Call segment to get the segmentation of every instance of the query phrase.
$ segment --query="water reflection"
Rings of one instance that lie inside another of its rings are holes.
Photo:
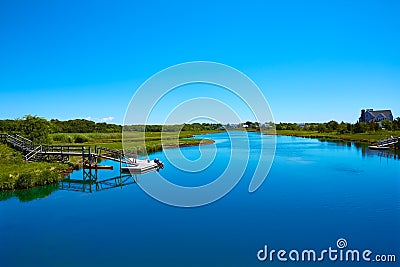
[[[397,149],[392,149],[383,151],[373,150],[372,150],[368,148],[368,144],[362,143],[353,143],[354,147],[358,148],[357,149],[357,150],[361,150],[363,158],[364,157],[372,157],[377,156],[381,158],[385,158],[389,159],[392,158],[396,160],[399,160],[400,158],[400,151]]]
[[[83,169],[81,179],[80,179],[75,175],[69,175],[57,184],[53,184],[29,189],[21,190],[0,192],[0,202],[15,197],[21,202],[27,202],[43,198],[46,198],[56,191],[61,190],[80,192],[91,193],[119,187],[121,188],[125,186],[138,183],[138,179],[137,175],[119,173],[116,177],[114,172],[107,175],[102,171],[100,175],[97,170],[89,170]]]
[[[340,140],[330,140],[323,138],[319,138],[317,139],[321,142],[331,143],[341,147],[346,147],[350,150],[354,148],[358,151],[361,151],[362,156],[365,157],[372,157],[377,156],[381,158],[385,158],[390,159],[392,158],[396,160],[400,160],[400,150],[396,148],[384,151],[372,150],[368,148],[369,144],[367,143],[363,143],[355,142]]]
[[[72,191],[85,192],[90,193],[110,189],[119,187],[121,188],[128,185],[135,184],[138,182],[137,175],[125,174],[120,173],[120,175],[114,177],[108,178],[104,178],[103,179],[104,175],[100,178],[97,170],[83,170],[83,179],[72,179],[70,175],[60,182],[59,189],[63,190]]]
[[[57,184],[51,184],[53,185],[49,185],[38,187],[34,187],[36,188],[22,190],[12,191],[0,192],[0,201],[6,200],[11,198],[14,197],[18,198],[20,202],[27,202],[38,199],[47,197],[51,194],[59,189],[59,185]]]

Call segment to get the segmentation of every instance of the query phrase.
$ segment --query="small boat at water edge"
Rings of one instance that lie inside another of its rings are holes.
[[[135,159],[131,158],[133,159],[129,159],[132,163],[127,166],[122,167],[121,170],[122,172],[139,173],[137,174],[144,173],[154,170],[159,171],[159,170],[164,168],[164,163],[157,158],[153,160],[145,159],[143,160],[139,159]]]

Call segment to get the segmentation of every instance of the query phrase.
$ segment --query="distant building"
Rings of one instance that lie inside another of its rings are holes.
[[[264,123],[260,126],[263,128],[270,129],[270,128],[274,128],[274,123],[270,122],[268,123]]]
[[[305,125],[305,123],[297,123],[297,127],[298,125],[299,127],[304,129]]]
[[[367,110],[362,109],[361,111],[361,115],[359,119],[359,122],[369,122],[371,121],[376,122],[380,122],[384,120],[394,121],[393,116],[391,110],[380,110],[366,109]]]

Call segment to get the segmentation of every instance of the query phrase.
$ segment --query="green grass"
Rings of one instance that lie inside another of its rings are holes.
[[[371,143],[375,143],[379,140],[385,139],[394,136],[400,136],[400,131],[387,131],[383,130],[374,132],[362,133],[346,133],[342,134],[338,133],[320,133],[316,131],[290,130],[277,130],[276,133],[278,135],[283,135],[303,137],[316,138],[320,138],[336,140],[352,141],[359,142]]]
[[[0,191],[23,189],[39,186],[53,184],[61,180],[64,176],[66,172],[70,171],[71,167],[65,164],[59,163],[35,162],[29,163],[25,161],[23,155],[19,152],[15,151],[4,144],[0,144]]]
[[[146,132],[145,134],[140,132],[127,132],[124,136],[125,145],[131,148],[137,150],[139,153],[144,151],[144,147],[149,152],[161,151],[163,145],[165,147],[173,147],[194,145],[198,145],[201,143],[208,143],[212,142],[211,140],[185,139],[197,134],[211,133],[209,131],[203,132],[185,131],[179,132],[166,132],[162,133],[163,137],[161,141],[161,132]],[[59,133],[57,134],[51,134],[50,136],[53,145],[76,145],[88,147],[100,146],[118,150],[122,150],[122,133],[69,133]],[[145,142],[143,141],[145,136]]]

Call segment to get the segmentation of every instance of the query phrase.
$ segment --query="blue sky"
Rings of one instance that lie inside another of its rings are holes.
[[[269,103],[276,121],[319,122],[331,120],[354,122],[358,117],[361,108],[392,109],[395,117],[400,116],[400,15],[400,2],[396,1],[118,1],[6,1],[0,2],[0,119],[21,117],[26,114],[58,119],[87,118],[122,123],[126,108],[136,89],[152,75],[165,68],[182,62],[202,60],[218,62],[229,65],[245,73],[260,87]]]

